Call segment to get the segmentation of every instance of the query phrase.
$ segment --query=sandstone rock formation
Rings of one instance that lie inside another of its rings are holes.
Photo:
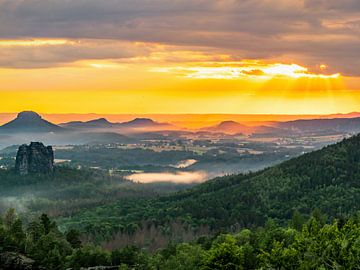
[[[92,267],[81,267],[80,270],[118,270],[121,268],[118,266],[96,266]],[[69,269],[65,269],[68,270],[75,270],[72,268],[67,268]]]
[[[5,253],[0,253],[0,270],[31,270],[40,269],[35,267],[34,268],[35,261],[20,254],[13,252],[3,252]]]
[[[80,268],[82,270],[118,270],[119,268],[119,266],[94,266],[96,267]]]
[[[22,175],[26,175],[30,173],[49,174],[53,173],[54,167],[54,154],[51,146],[45,146],[39,142],[31,142],[30,145],[21,145],[18,150],[16,158],[15,170],[17,174]]]

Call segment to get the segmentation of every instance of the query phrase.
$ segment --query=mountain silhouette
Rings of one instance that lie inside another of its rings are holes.
[[[170,126],[170,124],[164,123],[159,123],[154,121],[154,120],[147,118],[136,118],[132,120],[127,122],[120,123],[119,126],[123,127],[132,128],[151,127],[166,126]]]
[[[252,129],[251,127],[244,125],[234,121],[223,121],[217,125],[203,128],[201,130],[213,132],[223,133],[230,134],[244,134],[251,133]]]
[[[355,134],[360,132],[360,117],[355,118],[345,118],[323,119],[317,119],[297,120],[285,122],[280,122],[276,124],[276,127],[289,130],[295,133],[317,133],[321,132],[336,133],[334,134],[341,133],[351,133]]]
[[[21,132],[33,132],[37,133],[44,132],[54,132],[61,131],[64,129],[44,119],[39,115],[35,112],[31,111],[24,111],[19,113],[15,119],[5,124],[0,127],[0,132],[8,132],[12,133]]]
[[[84,121],[73,121],[66,123],[61,124],[61,126],[71,128],[109,128],[113,127],[118,124],[109,122],[107,119],[103,118],[98,118],[100,119],[96,119],[92,120],[83,122]]]

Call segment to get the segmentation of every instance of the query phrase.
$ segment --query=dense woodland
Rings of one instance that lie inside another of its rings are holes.
[[[40,211],[33,211],[31,216],[24,213],[16,214],[11,208],[0,220],[0,253],[13,252],[24,254],[46,269],[64,269],[70,266],[78,270],[81,266],[116,265],[124,269],[357,269],[360,262],[360,219],[358,215],[360,195],[360,135],[336,144],[255,173],[222,177],[172,194],[150,193],[150,189],[137,190],[130,186],[123,196],[113,197],[114,201],[103,201],[101,206],[89,205],[72,212],[61,212],[53,222],[46,214],[35,216]],[[27,176],[20,181],[11,171],[1,172],[1,183],[7,193],[28,187],[48,187],[51,180],[60,199],[66,201],[66,194],[73,198],[87,196],[74,192],[76,185],[79,193],[87,184],[99,186],[99,194],[104,198],[111,194],[113,178],[94,171],[78,171],[67,168],[58,168],[54,176],[48,178]],[[102,196],[102,183],[111,186]],[[61,193],[61,189],[69,186],[71,191]],[[89,193],[89,197],[97,197],[96,193]],[[84,193],[92,191],[93,186]]]
[[[329,224],[325,223],[326,218],[315,210],[310,219],[305,222],[303,218],[299,212],[295,212],[287,227],[279,227],[274,220],[269,219],[264,226],[253,229],[243,229],[235,234],[221,234],[211,237],[202,237],[190,243],[170,244],[165,248],[151,253],[133,246],[128,246],[110,251],[94,245],[83,245],[76,230],[71,230],[64,234],[58,230],[56,224],[44,214],[29,223],[25,230],[21,220],[11,208],[0,220],[0,245],[2,256],[11,252],[21,253],[35,260],[33,270],[40,266],[46,269],[65,269],[69,267],[76,269],[82,267],[119,265],[119,269],[169,270],[208,269],[299,269],[358,269],[360,261],[360,218],[355,216],[347,220],[334,220]]]
[[[123,199],[140,198],[152,198],[164,194],[186,188],[189,185],[161,184],[140,184],[125,180],[120,176],[112,176],[100,170],[88,170],[84,169],[80,170],[64,167],[57,166],[53,175],[36,175],[32,174],[24,176],[19,176],[12,170],[0,170],[0,212],[3,212],[12,207],[17,209],[24,220],[29,220],[33,216],[45,213],[53,217],[65,217],[86,209],[92,209],[97,206],[104,205]]]
[[[195,235],[200,235],[206,232],[236,231],[244,227],[250,227],[263,226],[268,218],[272,218],[280,224],[285,225],[295,209],[307,217],[316,208],[327,214],[328,219],[344,217],[356,213],[360,202],[360,135],[318,151],[307,154],[262,171],[243,175],[234,175],[215,179],[181,192],[153,199],[121,200],[113,204],[98,207],[94,210],[80,212],[76,215],[58,220],[63,228],[75,228],[85,233],[94,235],[96,240],[110,240],[109,235],[118,236],[122,233],[141,231],[146,235],[155,226],[170,236],[171,240],[185,237],[183,231],[179,230],[182,234],[177,236],[172,227],[181,227]]]

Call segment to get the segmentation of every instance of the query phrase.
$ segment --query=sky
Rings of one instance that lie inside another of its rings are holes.
[[[345,113],[360,110],[360,0],[118,0],[0,0],[0,89],[1,103],[0,112],[15,112],[23,110],[32,110],[44,113],[155,114],[208,113],[241,114],[318,114]]]

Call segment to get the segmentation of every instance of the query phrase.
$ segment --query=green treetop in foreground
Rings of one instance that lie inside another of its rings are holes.
[[[26,230],[14,211],[10,209],[0,220],[0,259],[10,252],[26,255],[34,260],[33,269],[40,267],[51,270],[71,268],[78,269],[82,267],[116,265],[121,269],[178,270],[199,269],[203,270],[218,269],[351,269],[358,269],[360,262],[360,216],[355,216],[347,220],[334,220],[329,224],[324,223],[325,218],[317,210],[304,224],[300,213],[294,213],[293,218],[286,227],[280,227],[272,220],[268,220],[265,226],[254,229],[243,229],[235,234],[219,234],[213,237],[202,237],[191,243],[169,244],[167,248],[159,250],[152,254],[132,246],[110,251],[91,245],[82,245],[77,233],[73,230],[65,234],[58,231],[56,224],[44,215],[28,224]],[[3,263],[1,267],[6,267]]]

